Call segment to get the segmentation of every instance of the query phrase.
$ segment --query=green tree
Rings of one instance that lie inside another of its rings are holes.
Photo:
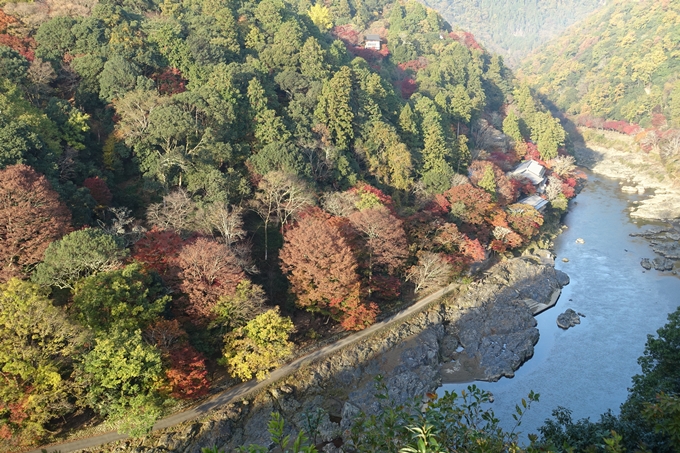
[[[56,177],[58,169],[57,160],[63,154],[58,127],[48,117],[45,113],[30,103],[21,89],[6,79],[0,79],[0,132],[0,167],[17,163],[24,163],[31,166],[37,171],[44,174],[48,177]]]
[[[29,65],[28,61],[15,50],[0,44],[0,73],[14,84],[21,85],[25,83],[27,75],[27,72]]]
[[[325,52],[319,43],[317,39],[313,37],[308,37],[300,51],[300,70],[301,74],[316,80],[327,80],[329,73],[329,67],[325,60]]]
[[[496,183],[493,168],[491,165],[486,165],[484,169],[483,175],[477,184],[477,186],[483,189],[492,196],[492,200],[496,201]]]
[[[249,82],[247,92],[255,128],[255,137],[258,141],[260,147],[277,142],[284,143],[289,139],[291,135],[286,128],[282,120],[277,114],[275,110],[268,107],[268,100],[263,87],[259,80],[253,79]]]
[[[159,392],[165,385],[161,354],[156,348],[145,343],[140,330],[132,331],[115,329],[103,336],[96,338],[96,343],[93,349],[84,355],[79,366],[78,382],[87,389],[83,399],[83,403],[117,423],[120,431],[132,435],[141,435],[147,433],[161,414],[163,399]]]
[[[450,100],[450,104],[449,108],[452,116],[456,120],[458,125],[457,130],[459,135],[460,126],[460,122],[466,124],[470,122],[472,116],[473,104],[467,91],[463,85],[459,84],[454,89]]]
[[[107,331],[113,329],[133,330],[138,328],[143,329],[156,320],[165,309],[170,300],[158,276],[144,269],[140,263],[133,263],[121,269],[98,273],[90,276],[76,283],[73,295],[73,304],[82,323],[96,331]]]
[[[547,160],[557,157],[558,148],[565,145],[566,134],[558,119],[552,117],[551,113],[545,112],[535,112],[532,117],[530,122],[531,130],[531,137],[536,144],[542,159]]]
[[[347,149],[354,136],[353,124],[354,114],[351,103],[352,81],[352,72],[349,67],[343,66],[339,71],[335,73],[331,80],[324,83],[323,89],[315,113],[315,117],[328,128],[331,140],[339,149],[343,150]]]
[[[446,138],[442,125],[442,118],[435,105],[431,100],[425,97],[421,97],[416,104],[416,108],[420,114],[423,134],[422,165],[421,173],[422,179],[429,191],[434,192],[442,192],[450,187],[450,182],[454,172],[447,160],[451,153],[447,145]]]
[[[44,22],[37,31],[35,38],[38,46],[36,50],[36,56],[43,59],[57,61],[61,60],[63,56],[74,48],[75,44],[75,38],[71,29],[76,22],[73,18],[66,16],[57,16],[48,21]]]
[[[67,288],[73,289],[77,281],[85,277],[99,272],[112,270],[119,266],[128,252],[120,246],[112,236],[99,229],[90,228],[82,230],[75,231],[50,244],[46,251],[44,261],[38,265],[32,278],[34,282],[44,286],[55,286],[62,289]]]
[[[73,410],[73,399],[79,389],[70,378],[73,359],[79,355],[87,339],[86,331],[69,320],[63,309],[52,305],[45,292],[38,285],[16,279],[12,279],[4,284],[0,284],[0,374],[2,381],[0,389],[0,437],[0,448],[6,451],[12,450],[11,446],[26,446],[33,442],[44,440],[48,432],[46,424],[56,418],[67,414]]]
[[[382,121],[374,121],[364,128],[364,137],[361,148],[366,154],[365,158],[368,164],[368,170],[382,183],[400,190],[407,190],[412,184],[411,174],[413,167],[411,155],[407,147],[401,141],[394,128]]]
[[[292,321],[288,318],[281,316],[277,307],[258,316],[242,327],[229,334],[225,339],[224,360],[231,375],[245,381],[255,377],[259,380],[264,379],[270,370],[280,365],[282,361],[292,353],[293,345],[288,339],[294,328]]]
[[[135,89],[137,85],[138,79],[141,75],[141,70],[136,64],[116,55],[110,59],[105,63],[99,76],[100,92],[100,98],[106,102],[110,102],[115,99],[119,98],[126,93]]]
[[[526,152],[526,145],[524,141],[520,127],[520,120],[515,113],[513,109],[510,109],[506,117],[503,122],[503,133],[505,134],[514,141],[515,149],[518,156],[523,156]]]
[[[515,102],[517,106],[519,111],[520,117],[527,119],[531,118],[538,110],[534,99],[531,93],[530,89],[528,85],[524,83],[515,89],[513,93]]]
[[[398,122],[400,133],[404,142],[411,151],[422,147],[422,138],[419,132],[417,122],[416,116],[411,107],[410,103],[406,103],[401,109]]]
[[[404,404],[398,404],[387,396],[386,388],[379,379],[378,384],[381,407],[377,415],[371,416],[360,413],[352,425],[350,437],[355,450],[359,453],[366,453],[378,451],[388,453],[433,453],[448,452],[473,453],[510,451],[520,453],[524,451],[533,451],[532,446],[525,450],[520,447],[519,436],[515,429],[520,424],[523,414],[530,409],[531,403],[539,401],[539,395],[532,392],[516,406],[517,415],[515,428],[508,432],[498,427],[499,421],[490,409],[484,409],[484,404],[489,402],[490,394],[472,385],[459,394],[446,392],[442,397],[428,393],[429,400],[423,405],[422,398],[417,398]]]

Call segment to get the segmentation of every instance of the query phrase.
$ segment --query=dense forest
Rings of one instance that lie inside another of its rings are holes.
[[[531,52],[562,33],[565,29],[585,18],[602,5],[606,4],[606,0],[425,0],[423,3],[441,13],[444,18],[455,27],[472,32],[485,47],[504,56],[507,62],[514,68]]]
[[[565,131],[523,85],[518,85],[499,57],[486,54],[469,34],[454,33],[436,12],[414,2],[388,4],[380,1],[340,0],[324,3],[237,0],[129,1],[72,2],[48,0],[5,4],[0,12],[0,419],[0,450],[11,451],[54,438],[78,423],[99,423],[132,434],[144,433],[160,415],[177,409],[179,402],[207,396],[212,380],[223,377],[232,382],[262,377],[296,351],[338,331],[362,329],[393,308],[465,274],[470,264],[520,249],[538,235],[544,216],[518,199],[537,190],[529,181],[505,175],[521,159],[534,158],[551,168],[545,196],[551,204],[545,216],[559,216],[576,186],[573,159],[564,156]],[[364,33],[380,35],[380,51],[363,47]]]
[[[646,0],[635,2],[615,0],[553,42],[542,48],[523,64],[521,72],[530,84],[568,114],[623,121],[649,127],[680,126],[680,2]]]

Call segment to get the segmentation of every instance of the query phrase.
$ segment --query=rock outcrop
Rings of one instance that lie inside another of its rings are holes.
[[[630,234],[631,236],[645,238],[650,244],[653,250],[658,256],[652,259],[644,258],[641,261],[641,266],[647,270],[654,269],[660,271],[670,271],[674,270],[676,262],[680,260],[680,226],[676,223],[671,222],[666,226],[655,226],[649,227],[642,231]]]

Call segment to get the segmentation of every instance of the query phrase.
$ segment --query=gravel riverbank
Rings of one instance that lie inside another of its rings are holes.
[[[633,152],[634,144],[630,143],[630,150],[621,150],[588,143],[575,146],[575,154],[578,164],[588,168],[597,174],[620,180],[622,191],[647,195],[629,212],[632,218],[652,220],[665,220],[680,218],[680,186],[677,181],[667,174],[662,163],[654,153]]]

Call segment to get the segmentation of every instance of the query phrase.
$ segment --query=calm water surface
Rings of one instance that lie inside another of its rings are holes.
[[[654,258],[654,254],[646,240],[628,236],[633,232],[644,230],[646,225],[633,223],[627,213],[635,196],[620,193],[618,182],[589,174],[587,187],[578,195],[565,220],[568,229],[555,241],[556,267],[570,275],[571,283],[564,288],[556,307],[537,317],[540,336],[533,358],[522,366],[511,380],[504,378],[494,383],[476,382],[477,386],[492,392],[496,400],[491,406],[506,429],[514,427],[513,413],[515,405],[532,390],[540,394],[540,400],[526,415],[519,430],[525,434],[534,432],[558,405],[571,409],[574,420],[589,417],[595,421],[607,408],[618,414],[620,404],[625,400],[632,376],[641,372],[636,360],[643,352],[647,334],[654,334],[666,321],[667,315],[680,305],[680,279],[668,273],[661,273],[653,270],[644,272],[639,260],[644,257]],[[569,307],[587,316],[576,326],[564,332],[556,326],[556,316]],[[446,384],[440,390],[462,390],[470,384]],[[584,239],[584,244],[575,243],[578,238]],[[566,257],[570,262],[561,262]]]

